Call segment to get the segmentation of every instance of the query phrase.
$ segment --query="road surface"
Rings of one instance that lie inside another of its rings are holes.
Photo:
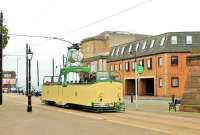
[[[27,97],[14,94],[4,94],[4,105],[0,107],[0,131],[1,135],[53,135],[67,135],[65,134],[74,135],[109,135],[113,134],[118,135],[200,135],[200,119],[196,118],[187,118],[168,115],[162,115],[154,113],[150,113],[137,111],[133,111],[127,110],[123,113],[93,113],[75,110],[62,108],[51,106],[45,105],[41,103],[39,98],[33,97],[33,113],[26,113]]]

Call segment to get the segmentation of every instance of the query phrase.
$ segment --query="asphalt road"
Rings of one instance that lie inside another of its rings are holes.
[[[40,102],[39,98],[33,98],[33,113],[27,113],[26,110],[27,98],[24,96],[5,94],[4,97],[4,105],[0,107],[0,134],[3,135],[109,135],[113,134],[118,135],[179,135],[200,135],[200,120],[193,118],[188,118],[173,116],[161,115],[152,113],[148,113],[136,111],[128,111],[128,110],[124,113],[93,113],[67,109],[50,106],[45,105]]]

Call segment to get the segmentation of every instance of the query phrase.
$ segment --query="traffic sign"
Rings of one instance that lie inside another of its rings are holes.
[[[143,66],[137,66],[137,73],[141,74],[145,71],[144,70]]]

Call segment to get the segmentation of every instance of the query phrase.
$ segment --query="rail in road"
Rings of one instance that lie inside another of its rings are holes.
[[[163,115],[155,113],[151,113],[136,111],[126,111],[122,113],[114,112],[116,113],[93,113],[75,110],[56,107],[54,106],[50,106],[42,104],[39,98],[33,98],[33,108],[38,108],[47,110],[52,111],[56,111],[67,114],[74,115],[81,117],[83,117],[98,120],[102,120],[114,123],[135,127],[151,130],[169,134],[172,135],[199,135],[200,133],[200,119],[180,117],[179,116]],[[6,94],[8,95],[5,96],[12,98],[16,101],[17,104],[27,104],[26,102],[27,100],[25,96],[11,95]]]

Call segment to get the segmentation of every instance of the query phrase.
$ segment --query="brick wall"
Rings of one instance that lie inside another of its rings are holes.
[[[139,75],[142,78],[153,78],[154,80],[154,96],[171,96],[173,92],[176,96],[182,96],[184,91],[186,77],[188,70],[188,68],[186,62],[186,57],[189,53],[164,53],[162,54],[158,54],[150,56],[143,57],[137,58],[137,61],[144,60],[144,73]],[[133,69],[132,71],[132,62],[134,62],[134,59],[130,59],[128,60],[109,62],[108,64],[108,68],[109,70],[111,65],[112,66],[114,71],[114,66],[121,64],[123,65],[123,69],[118,71],[121,75],[123,77],[124,85],[124,90],[126,94],[131,93],[128,91],[129,87],[125,80],[128,79],[134,79],[135,77],[135,73]],[[139,89],[138,93],[141,95],[145,95],[144,94],[145,89],[144,80],[141,79],[139,85]],[[172,87],[171,84],[171,78],[173,77],[178,77],[179,81],[179,86],[177,87]],[[178,65],[176,66],[172,66],[171,63],[171,56],[178,56]],[[152,59],[152,69],[147,69],[147,59],[151,59],[150,58]],[[162,58],[162,65],[158,67],[158,58]],[[125,68],[125,63],[129,62],[129,69],[127,72]],[[162,79],[162,85],[160,88],[159,83],[159,78]]]

